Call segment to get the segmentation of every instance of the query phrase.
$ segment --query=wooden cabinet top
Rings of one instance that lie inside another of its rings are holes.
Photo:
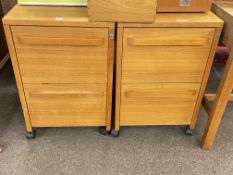
[[[228,47],[231,48],[233,47],[233,1],[231,0],[215,0],[212,7],[213,12],[223,20],[224,20],[224,25],[223,32],[221,38],[221,42]]]
[[[207,12],[205,13],[157,13],[156,18],[153,24],[132,23],[120,23],[119,22],[118,27],[221,27],[223,26],[223,22],[221,19],[211,12]]]
[[[69,7],[47,6],[24,6],[16,5],[3,19],[3,23],[7,25],[35,25],[56,26],[68,26],[89,27],[113,27],[116,25],[112,22],[90,22],[88,19],[87,7]]]
[[[115,24],[111,22],[90,22],[88,19],[87,7],[62,7],[40,6],[22,6],[16,5],[3,19],[4,24],[11,25],[35,25],[58,26],[68,26],[91,27],[114,27]],[[151,24],[147,23],[119,23],[118,27],[223,27],[223,21],[211,12],[206,13],[158,13],[154,23]]]
[[[214,2],[214,7],[212,8],[219,8],[217,9],[221,10],[230,16],[231,16],[233,22],[233,1],[231,0],[217,0],[215,1]]]

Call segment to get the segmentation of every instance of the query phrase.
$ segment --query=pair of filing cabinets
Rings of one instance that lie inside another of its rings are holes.
[[[121,126],[142,125],[189,125],[187,132],[195,127],[198,114],[213,60],[214,55],[221,31],[223,22],[211,12],[195,14],[191,13],[186,14],[158,13],[155,22],[151,24],[130,23],[92,22],[88,21],[87,8],[67,7],[16,6],[4,19],[4,26],[22,106],[27,130],[27,138],[35,138],[34,128],[41,127],[103,126],[105,132],[112,131],[112,135],[117,136]],[[112,108],[116,113],[112,116]]]

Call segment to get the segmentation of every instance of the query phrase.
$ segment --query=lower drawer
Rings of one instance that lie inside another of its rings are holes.
[[[105,126],[106,118],[106,84],[47,84],[42,85],[34,84],[25,84],[25,93],[30,115],[31,121],[33,127],[48,127],[71,126]]]
[[[124,126],[125,125],[183,125],[190,124],[191,120],[194,110],[200,88],[200,84],[196,83],[152,83],[148,84],[122,84],[121,97],[120,124]]]

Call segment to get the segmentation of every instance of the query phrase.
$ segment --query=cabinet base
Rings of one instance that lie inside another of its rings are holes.
[[[100,127],[99,129],[99,133],[102,135],[109,135],[111,133],[106,130],[106,127]]]
[[[26,135],[25,135],[27,139],[34,139],[36,136],[36,131],[34,130],[31,132],[26,132]]]
[[[187,126],[184,131],[184,134],[188,136],[193,136],[193,130],[189,128],[191,127]]]
[[[120,133],[120,132],[115,130],[114,128],[111,132],[111,136],[116,137],[118,137]]]

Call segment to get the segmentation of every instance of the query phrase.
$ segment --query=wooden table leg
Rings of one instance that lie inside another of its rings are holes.
[[[233,50],[232,48],[230,56],[225,69],[217,94],[213,105],[210,111],[210,114],[205,131],[203,138],[203,143],[202,148],[207,150],[211,149],[213,143],[222,118],[226,107],[228,103],[229,99],[229,97],[231,94],[232,89],[233,85]]]
[[[2,145],[0,145],[0,153],[2,153],[4,148],[4,146]]]
[[[6,54],[2,60],[0,62],[0,71],[2,69],[9,59],[9,57],[10,59],[9,54]]]
[[[205,94],[205,97],[208,102],[213,102],[215,100],[216,96],[216,94]],[[231,94],[229,98],[229,101],[233,101],[233,94]]]

